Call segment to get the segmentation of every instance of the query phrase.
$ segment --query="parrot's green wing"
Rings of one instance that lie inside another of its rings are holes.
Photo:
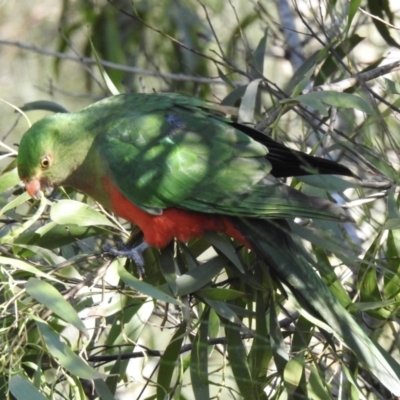
[[[335,219],[347,219],[342,210],[326,200],[308,196],[281,183],[270,174],[272,164],[267,160],[268,148],[238,129],[201,100],[162,94],[158,96],[119,96],[112,101],[121,103],[121,107],[116,107],[112,120],[112,126],[104,126],[105,134],[98,137],[99,148],[103,159],[108,161],[113,181],[127,198],[143,209],[158,214],[163,208],[176,207],[207,213],[214,213],[234,216],[279,218],[296,216]],[[120,119],[115,113],[121,113]]]

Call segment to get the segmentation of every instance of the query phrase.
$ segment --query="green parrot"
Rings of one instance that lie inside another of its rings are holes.
[[[36,198],[42,196],[42,190],[60,185],[70,186],[88,195],[114,213],[138,226],[144,233],[144,243],[134,249],[125,251],[110,250],[113,254],[132,257],[139,266],[143,266],[142,252],[150,245],[161,249],[174,239],[185,242],[190,239],[201,237],[207,230],[224,233],[250,248],[267,263],[273,273],[293,294],[301,305],[314,317],[324,322],[392,392],[400,396],[400,366],[368,337],[342,306],[315,272],[312,266],[300,255],[286,219],[300,217],[345,221],[349,219],[344,210],[325,199],[309,196],[286,185],[276,178],[313,174],[336,174],[353,176],[349,169],[332,161],[310,156],[290,149],[249,126],[239,124],[228,119],[221,108],[198,99],[170,93],[126,94],[110,97],[75,113],[61,113],[46,118],[34,124],[25,134],[20,143],[17,161],[19,175],[30,195]]]

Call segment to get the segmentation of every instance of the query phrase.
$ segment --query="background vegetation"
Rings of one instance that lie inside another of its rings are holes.
[[[281,1],[166,0],[162,1],[32,1],[16,10],[14,1],[0,1],[0,98],[25,110],[31,122],[63,107],[74,112],[96,100],[117,92],[174,91],[200,97],[231,107],[233,118],[259,126],[265,133],[294,148],[333,159],[347,165],[362,179],[345,180],[332,177],[287,180],[288,184],[312,194],[328,196],[348,208],[356,223],[337,224],[318,221],[299,221],[294,227],[296,239],[302,241],[323,279],[346,308],[375,340],[399,362],[399,264],[400,215],[398,209],[398,92],[396,81],[400,8],[396,2],[367,0]],[[20,135],[27,129],[27,122],[6,103],[0,103],[4,171],[0,177],[0,264],[0,398],[35,399],[152,399],[265,398],[278,399],[388,399],[396,397],[360,364],[352,353],[334,338],[327,342],[313,319],[287,298],[286,290],[265,270],[259,269],[253,255],[228,239],[213,234],[187,244],[172,244],[161,252],[154,250],[146,253],[146,275],[142,281],[135,278],[136,267],[124,259],[108,259],[102,251],[102,243],[127,240],[132,227],[108,213],[89,199],[67,188],[54,194],[56,201],[32,201],[19,185],[14,159]],[[141,240],[138,232],[130,242]]]

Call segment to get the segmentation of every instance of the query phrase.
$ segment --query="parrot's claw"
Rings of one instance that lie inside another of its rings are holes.
[[[145,270],[144,269],[145,262],[144,261],[143,253],[146,249],[150,247],[146,242],[142,242],[141,244],[135,247],[130,249],[123,245],[118,247],[121,249],[116,249],[112,247],[107,243],[103,245],[103,251],[107,252],[112,255],[118,257],[126,257],[132,259],[135,263],[137,267],[137,271],[140,278],[144,275]]]

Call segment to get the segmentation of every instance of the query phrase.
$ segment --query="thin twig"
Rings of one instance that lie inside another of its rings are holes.
[[[125,72],[149,76],[160,77],[173,80],[182,81],[186,81],[207,84],[227,85],[220,77],[211,78],[201,77],[183,74],[163,73],[157,71],[153,71],[141,68],[124,65],[100,59],[100,63],[102,66]],[[25,50],[30,51],[47,56],[53,57],[79,63],[83,63],[89,65],[96,65],[96,60],[89,57],[78,57],[73,55],[60,52],[52,51],[39,47],[35,45],[17,41],[6,40],[0,39],[0,45],[6,45],[11,46]]]
[[[386,25],[396,30],[400,31],[400,28],[392,24],[391,24],[383,19],[375,15],[370,13],[363,9],[364,8],[359,7],[358,9],[364,14],[373,19],[377,20]]]
[[[317,86],[312,89],[303,91],[303,94],[308,93],[314,91],[331,91],[342,92],[347,89],[359,83],[363,83],[377,78],[384,75],[400,70],[400,60],[392,63],[381,66],[368,71],[364,72],[358,74],[353,77],[347,78],[340,81],[334,83]]]

